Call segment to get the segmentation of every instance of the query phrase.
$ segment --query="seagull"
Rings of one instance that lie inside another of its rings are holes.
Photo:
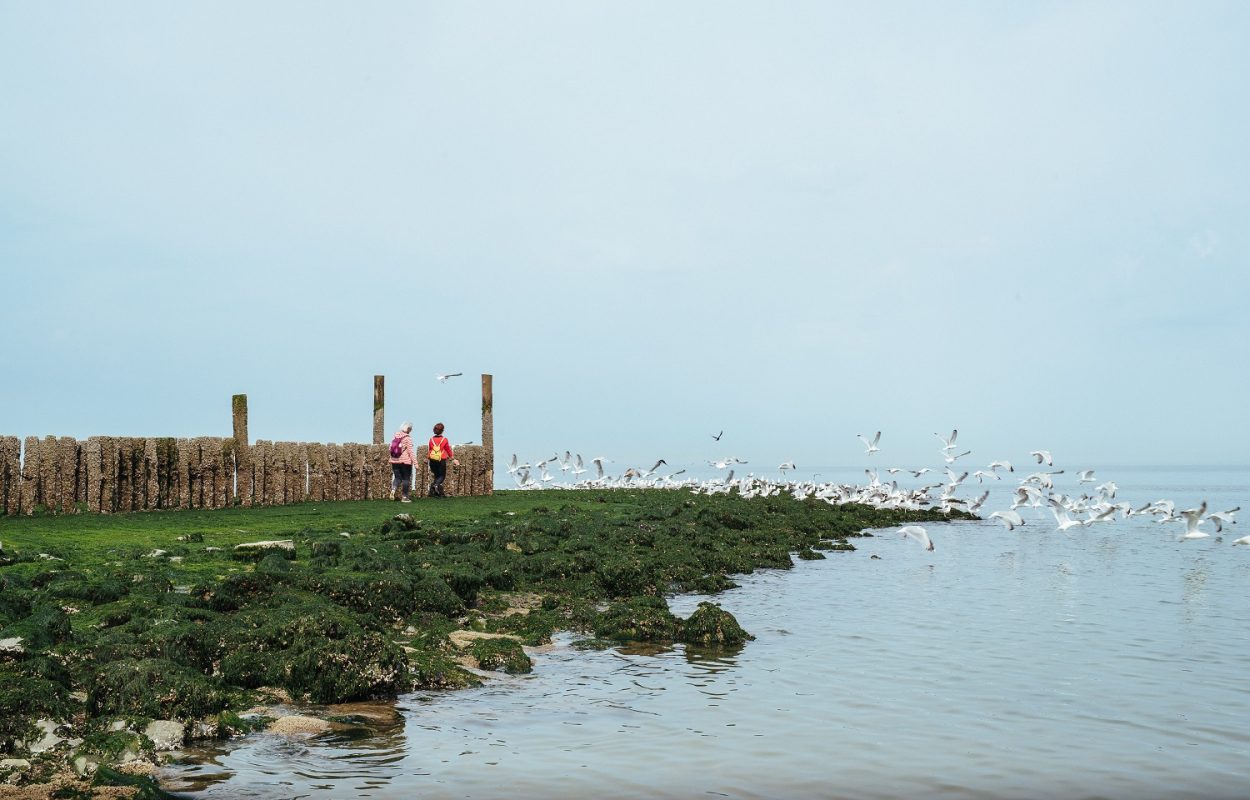
[[[458,372],[457,373],[443,374],[439,374],[435,376],[436,380],[437,380],[441,383],[445,383],[450,378],[460,376],[464,373]]]
[[[1080,483],[1092,483],[1096,481],[1093,476],[1095,470],[1089,469],[1078,472],[1078,478]]]
[[[953,429],[949,437],[944,437],[940,434],[934,433],[943,443],[942,450],[951,450],[955,448],[958,431]]]
[[[918,470],[907,470],[916,478],[920,477],[928,472],[933,471],[929,468],[925,467]]]
[[[1215,525],[1217,533],[1222,531],[1224,525],[1235,524],[1234,513],[1240,510],[1240,506],[1221,512],[1214,512],[1207,516]]]
[[[721,437],[723,434],[723,430],[721,430],[718,434],[714,435],[712,435],[712,437],[715,441],[719,441]]]
[[[1180,515],[1186,521],[1186,532],[1179,537],[1178,541],[1182,541],[1194,539],[1207,538],[1209,534],[1200,530],[1199,527],[1202,521],[1202,516],[1206,513],[1207,505],[1205,499],[1199,507],[1183,511]]]
[[[987,467],[992,471],[1002,467],[1006,468],[1008,472],[1014,472],[1014,467],[1010,462],[1003,460],[998,460],[991,462]]]
[[[1029,455],[1035,458],[1037,463],[1040,464],[1044,463],[1048,466],[1053,466],[1053,459],[1049,450],[1036,450],[1030,452]]]
[[[881,436],[881,431],[877,431],[873,439],[870,441],[862,435],[857,434],[857,438],[860,438],[865,444],[867,448],[867,454],[870,455],[879,451],[879,447],[877,446]]]
[[[935,550],[934,545],[925,528],[918,526],[904,526],[897,531],[903,538],[912,538],[924,546],[926,550],[931,551]]]
[[[792,461],[788,461],[779,465],[778,469],[782,474],[784,478],[785,471],[796,469],[796,465]]]
[[[970,454],[973,452],[969,450],[964,452],[957,455],[952,455],[948,453],[944,453],[943,455],[945,462],[949,464],[954,462],[958,459]]]
[[[573,471],[573,475],[580,475],[586,472],[581,454],[576,455],[576,465]]]
[[[1243,537],[1236,540],[1231,544],[1235,545],[1243,545],[1250,546],[1250,535]]]
[[[653,466],[652,468],[641,475],[641,477],[645,478],[655,474],[655,473],[661,465],[665,465],[668,463],[663,459],[659,459]]]
[[[1004,511],[993,512],[989,516],[990,519],[999,519],[1006,527],[1008,531],[1014,530],[1015,527],[1025,525],[1025,522],[1016,511]]]
[[[1069,515],[1068,509],[1052,496],[1047,499],[1056,521],[1058,530],[1065,531],[1073,527],[1080,527],[1089,524],[1089,520],[1072,520]]]

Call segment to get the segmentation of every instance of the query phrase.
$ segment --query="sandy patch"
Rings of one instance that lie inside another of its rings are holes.
[[[273,733],[285,735],[302,735],[306,734],[313,735],[328,732],[332,727],[330,723],[324,720],[312,717],[300,716],[287,716],[278,719],[268,726],[267,731]]]

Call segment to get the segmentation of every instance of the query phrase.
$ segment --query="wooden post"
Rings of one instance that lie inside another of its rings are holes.
[[[241,504],[249,507],[252,503],[252,473],[248,427],[248,407],[246,394],[232,395],[233,438],[235,443],[234,454],[235,463],[234,467],[235,483],[231,497],[238,497]]]
[[[489,374],[481,374],[482,392],[481,443],[485,460],[485,494],[493,494],[494,466],[493,421],[493,376]]]
[[[373,444],[385,444],[384,417],[384,375],[374,375],[373,428]]]

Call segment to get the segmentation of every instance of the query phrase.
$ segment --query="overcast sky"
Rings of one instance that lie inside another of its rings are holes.
[[[761,463],[858,464],[864,450],[854,435],[882,430],[881,466],[940,463],[934,432],[955,429],[980,462],[1049,447],[1064,464],[1247,464],[1250,212],[1250,4],[1242,2],[494,3],[0,2],[0,435],[229,435],[231,393],[249,394],[252,439],[368,441],[374,373],[388,376],[388,424],[446,422],[453,441],[479,440],[479,373],[495,374],[497,455],[536,458],[567,449],[642,465],[736,455]],[[439,385],[436,372],[466,373]]]

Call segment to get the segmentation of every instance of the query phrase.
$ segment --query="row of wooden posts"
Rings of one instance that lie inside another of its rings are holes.
[[[0,437],[0,511],[5,515],[84,512],[111,513],[164,509],[222,508],[231,506],[278,505],[311,501],[360,500],[389,498],[392,474],[381,422],[384,378],[375,375],[373,444],[332,444],[259,441],[248,443],[246,395],[235,395],[232,401],[234,436],[182,438],[94,437],[82,441],[69,437]],[[492,494],[494,465],[491,375],[482,375],[482,444],[455,446],[458,465],[449,466],[445,490],[452,496]],[[413,493],[419,496],[431,480],[424,445],[419,446]]]

